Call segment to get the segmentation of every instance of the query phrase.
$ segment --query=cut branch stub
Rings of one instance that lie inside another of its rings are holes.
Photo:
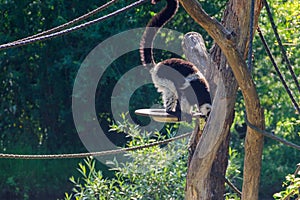
[[[210,55],[207,51],[203,38],[200,33],[194,32],[190,32],[186,34],[185,35],[182,44],[183,49],[184,53],[188,60],[197,66],[197,67],[204,76],[208,82],[211,96],[212,100],[213,99],[217,88],[217,84],[219,80],[219,76],[216,68],[216,64],[212,62]]]

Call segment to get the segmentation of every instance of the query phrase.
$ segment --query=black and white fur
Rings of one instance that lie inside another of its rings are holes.
[[[211,101],[208,84],[204,77],[195,65],[187,61],[181,59],[173,58],[165,60],[156,64],[153,57],[153,41],[159,29],[173,17],[177,11],[179,3],[178,0],[167,0],[167,6],[150,20],[142,37],[140,45],[140,53],[142,64],[147,67],[149,67],[153,82],[159,93],[161,91],[165,109],[167,113],[177,116],[179,121],[182,119],[182,115],[188,122],[191,118],[191,112],[194,105],[197,105],[200,112],[207,117],[209,115],[211,108]],[[152,4],[156,3],[161,0],[152,0]]]

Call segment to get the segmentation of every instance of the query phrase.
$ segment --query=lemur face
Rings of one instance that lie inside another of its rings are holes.
[[[207,103],[206,103],[201,106],[200,107],[200,114],[201,112],[204,116],[208,117],[209,114],[211,110],[211,105]]]

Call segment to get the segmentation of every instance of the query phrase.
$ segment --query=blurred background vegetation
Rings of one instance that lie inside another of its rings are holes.
[[[153,7],[149,3],[90,27],[62,37],[17,48],[0,51],[0,153],[40,154],[52,154],[82,152],[86,151],[78,136],[72,119],[71,106],[73,82],[80,65],[89,52],[100,43],[109,37],[129,29],[143,27],[154,13],[159,11],[163,7],[163,2]],[[72,190],[74,182],[68,181],[71,176],[77,177],[81,175],[76,168],[83,159],[63,160],[20,160],[0,159],[0,199],[50,199],[63,198],[65,193]],[[46,30],[71,20],[105,3],[104,1],[88,0],[84,2],[77,0],[70,1],[60,0],[26,0],[17,2],[12,0],[0,0],[0,40],[2,44]],[[253,74],[261,102],[265,109],[266,127],[268,131],[300,145],[300,120],[271,63],[264,50],[258,36],[254,37],[254,69]],[[300,162],[300,153],[292,149],[266,138],[264,148],[260,195],[262,199],[270,199],[274,193],[281,190],[281,185],[286,175],[294,172],[296,164]],[[98,91],[102,96],[97,95],[96,103],[101,97],[101,104],[96,104],[96,108],[102,128],[107,132],[107,136],[117,145],[125,145],[125,134],[118,134],[113,131],[109,133],[109,126],[112,121],[110,106],[110,99],[114,86],[122,75],[131,68],[140,64],[138,51],[134,51],[113,62],[108,71],[98,84]],[[278,30],[297,76],[300,74],[300,1],[269,0]],[[236,116],[232,131],[230,154],[230,164],[227,175],[237,186],[241,187],[243,163],[244,126],[243,99],[239,93],[236,105]],[[295,85],[285,67],[267,16],[264,9],[261,14],[259,24],[282,72],[299,103],[300,98]],[[202,33],[210,49],[213,42],[203,29],[192,20],[181,7],[178,13],[165,27],[184,33],[191,31],[196,31]],[[148,85],[136,92],[130,103],[130,112],[137,108],[149,107],[160,100],[152,85]],[[216,18],[221,19],[226,0],[200,1],[207,13]],[[126,5],[129,1],[121,1],[94,17],[106,14]],[[109,179],[119,173],[109,171],[98,163],[98,167],[103,173],[103,177]],[[184,170],[181,163],[171,166]],[[130,177],[130,170],[123,172],[124,177]],[[90,166],[92,161],[87,159],[86,163]],[[155,176],[152,171],[148,176]],[[181,171],[179,177],[186,173]],[[162,57],[168,55],[163,52]],[[185,158],[185,154],[180,159]]]

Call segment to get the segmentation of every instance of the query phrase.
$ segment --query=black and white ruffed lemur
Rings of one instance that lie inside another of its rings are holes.
[[[141,39],[140,46],[140,53],[142,64],[147,67],[150,71],[154,85],[157,89],[158,92],[162,93],[163,102],[167,113],[174,115],[180,120],[183,119],[189,121],[191,120],[191,112],[194,105],[197,105],[200,112],[207,118],[211,110],[211,100],[208,83],[203,75],[193,63],[177,58],[173,58],[165,60],[156,64],[153,57],[153,42],[158,30],[173,17],[177,11],[179,4],[178,0],[167,0],[167,6],[157,14],[149,21]],[[155,4],[161,0],[152,0],[152,4]]]

